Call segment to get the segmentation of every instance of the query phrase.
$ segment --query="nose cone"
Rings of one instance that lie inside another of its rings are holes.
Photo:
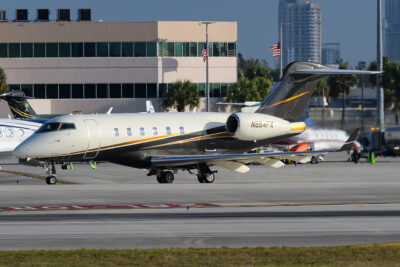
[[[21,158],[28,158],[30,153],[28,152],[30,151],[29,144],[26,144],[26,142],[23,142],[14,149],[13,153],[16,157]]]
[[[40,157],[44,147],[43,142],[39,142],[41,141],[36,134],[33,134],[33,135],[29,137],[15,148],[13,152],[14,155],[19,158],[35,158]]]

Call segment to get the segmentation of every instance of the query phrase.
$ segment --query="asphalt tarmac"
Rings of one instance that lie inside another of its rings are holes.
[[[66,184],[48,185],[40,178],[46,177],[40,168],[15,165],[12,160],[3,163],[0,175],[0,249],[8,250],[23,249],[132,248],[175,247],[198,247],[317,246],[400,242],[400,158],[379,158],[375,165],[363,162],[359,164],[345,162],[345,154],[327,156],[327,161],[316,165],[307,164],[289,165],[277,170],[258,165],[252,166],[249,174],[241,175],[218,168],[217,181],[213,184],[199,184],[195,176],[184,172],[177,175],[174,184],[157,184],[154,177],[147,177],[145,170],[137,170],[106,163],[98,165],[98,171],[91,170],[88,165],[75,164],[75,171],[59,171],[58,178]]]

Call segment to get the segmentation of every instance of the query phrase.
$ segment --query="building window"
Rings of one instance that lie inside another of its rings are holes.
[[[131,128],[127,128],[127,136],[132,136],[132,132]]]
[[[144,136],[145,135],[145,131],[143,127],[140,127],[139,130],[141,136]]]
[[[21,86],[21,90],[24,91],[25,95],[29,97],[33,97],[33,85],[29,84],[24,84],[22,85]]]
[[[119,136],[119,132],[118,128],[114,128],[114,134],[117,138]]]
[[[96,85],[94,84],[85,84],[84,87],[84,98],[96,98]]]
[[[146,84],[135,84],[135,98],[146,98]]]
[[[236,43],[228,43],[228,56],[231,57],[235,57],[236,55]]]
[[[113,42],[109,43],[109,56],[112,57],[120,57],[121,55],[121,43],[119,42]]]
[[[62,99],[67,99],[71,98],[71,88],[70,84],[60,84],[59,87],[59,98]]]
[[[220,97],[220,84],[218,83],[212,83],[209,85],[211,89],[210,88],[211,93],[211,97]]]
[[[185,42],[184,44],[183,42],[183,56],[185,57],[189,57],[190,55],[189,43]]]
[[[157,98],[157,84],[147,84],[147,98]]]
[[[167,56],[169,57],[173,57],[174,55],[174,44],[173,42],[169,42],[168,44],[167,42]]]
[[[21,57],[24,58],[29,58],[33,57],[33,43],[21,43]]]
[[[12,58],[19,58],[20,56],[20,43],[9,43],[9,57]]]
[[[60,43],[58,44],[59,48],[59,57],[71,57],[71,44],[69,43]]]
[[[134,98],[134,84],[122,84],[122,98]]]
[[[47,85],[46,86],[46,98],[49,99],[58,99],[58,85],[56,84],[49,84]]]
[[[122,45],[122,56],[125,57],[133,57],[133,51],[134,53],[133,44],[132,42],[123,42]]]
[[[7,58],[8,56],[8,48],[6,43],[2,43],[1,45],[0,43],[0,57],[3,58]]]
[[[46,98],[46,96],[45,85],[43,84],[35,84],[34,87],[34,98],[37,98],[42,99]]]
[[[203,83],[199,83],[197,84],[198,92],[200,97],[205,97],[206,93],[205,95],[205,84]]]
[[[46,43],[46,57],[58,57],[58,43]]]
[[[109,90],[108,84],[97,84],[97,98],[109,98],[109,92],[108,88]]]
[[[78,99],[83,98],[84,98],[83,89],[83,85],[81,84],[72,84],[72,98]]]
[[[153,127],[152,130],[153,135],[158,135],[157,127]]]
[[[190,56],[192,57],[196,57],[197,55],[197,43],[193,42],[192,41],[189,45],[190,49]]]
[[[157,55],[157,43],[155,42],[147,42],[146,45],[146,53],[147,57],[156,57]]]
[[[220,95],[222,97],[227,97],[228,95],[228,84],[224,83],[221,83],[220,92],[221,92]]]
[[[170,127],[166,127],[166,133],[167,135],[171,135],[171,128]]]
[[[108,55],[108,43],[106,42],[99,42],[101,43],[97,43],[97,57],[108,57],[109,53]]]
[[[84,43],[84,56],[87,57],[95,57],[96,55],[96,43]]]
[[[184,134],[184,127],[182,126],[178,128],[180,129],[179,130],[180,134]]]
[[[73,57],[83,57],[83,43],[71,43],[72,58]]]
[[[198,57],[202,57],[202,51],[204,47],[205,43],[203,42],[199,42],[198,44],[197,55]]]
[[[109,85],[110,87],[110,98],[121,98],[121,84],[111,84]]]
[[[167,93],[167,84],[163,83],[160,83],[159,86],[159,98],[165,98]]]
[[[134,52],[135,57],[146,57],[146,43],[144,42],[136,42],[135,45],[134,49],[135,53]]]
[[[174,47],[174,56],[177,57],[181,57],[182,55],[182,42],[175,42]]]
[[[211,54],[215,57],[219,57],[220,55],[220,43],[214,42],[212,48],[213,46],[212,52],[213,50],[213,54]]]

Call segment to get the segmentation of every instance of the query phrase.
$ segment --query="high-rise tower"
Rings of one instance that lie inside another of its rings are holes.
[[[307,0],[280,0],[279,5],[279,27],[282,27],[282,41],[283,65],[285,66],[293,61],[310,61],[320,63],[322,58],[321,51],[321,6],[318,4],[314,4]]]
[[[385,54],[389,59],[391,61],[400,61],[400,0],[386,0],[385,3]]]

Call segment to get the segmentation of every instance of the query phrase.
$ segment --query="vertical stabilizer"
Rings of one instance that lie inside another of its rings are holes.
[[[0,99],[6,100],[8,104],[12,113],[13,113],[14,118],[33,119],[37,118],[37,114],[36,113],[30,105],[27,100],[27,98],[24,92],[19,90],[17,91],[10,91],[0,95]]]

